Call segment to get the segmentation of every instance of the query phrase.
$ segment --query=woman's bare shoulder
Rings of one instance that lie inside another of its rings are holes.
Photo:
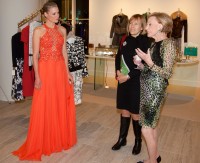
[[[58,26],[59,31],[61,32],[63,36],[66,35],[66,29],[62,26]]]
[[[37,26],[34,30],[34,33],[40,35],[40,36],[44,34],[46,30],[44,26],[42,24],[41,26]]]
[[[38,26],[34,29],[34,31],[38,31],[45,30],[44,26],[42,25]]]

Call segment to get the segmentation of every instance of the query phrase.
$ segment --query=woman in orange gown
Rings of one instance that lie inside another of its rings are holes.
[[[54,152],[59,152],[63,150],[67,150],[77,143],[75,116],[75,109],[73,93],[73,81],[68,69],[68,61],[65,43],[66,37],[66,31],[64,27],[55,25],[57,24],[59,17],[59,11],[56,3],[52,2],[48,2],[44,4],[43,9],[44,15],[46,19],[46,23],[34,30],[33,39],[33,55],[34,61],[35,81],[35,85],[30,117],[30,121],[27,138],[24,144],[17,150],[12,153],[17,156],[18,156],[20,160],[41,160],[41,155],[49,155]]]

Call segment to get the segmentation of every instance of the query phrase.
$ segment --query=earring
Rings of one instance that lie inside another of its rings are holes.
[[[161,32],[162,30],[162,28],[161,28],[157,31]]]

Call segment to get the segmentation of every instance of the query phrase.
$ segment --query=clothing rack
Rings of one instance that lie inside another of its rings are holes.
[[[42,10],[36,10],[36,11],[32,13],[32,14],[25,18],[21,21],[18,23],[18,28],[22,26],[37,16],[38,16],[39,12],[40,14]],[[41,15],[41,17],[42,17],[42,16]]]

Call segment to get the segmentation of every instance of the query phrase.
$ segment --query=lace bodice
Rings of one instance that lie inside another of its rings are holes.
[[[64,41],[64,39],[62,35],[58,30],[58,26],[56,24],[53,29],[49,27],[44,24],[44,26],[46,29],[46,33],[41,37],[40,42],[40,60],[44,60],[46,61],[50,59],[52,60],[52,59],[56,61],[59,60],[64,59],[62,52],[63,45]]]

